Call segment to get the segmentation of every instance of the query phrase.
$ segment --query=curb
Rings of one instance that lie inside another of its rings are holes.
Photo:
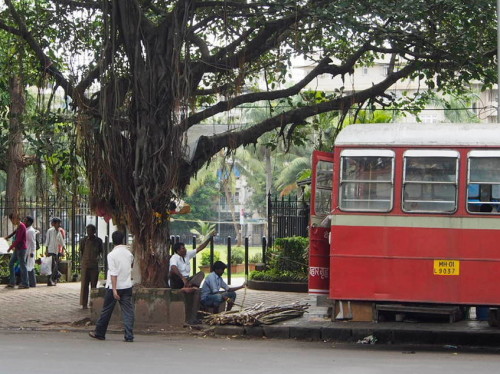
[[[450,346],[491,347],[500,348],[500,330],[484,331],[452,331],[424,330],[416,328],[407,328],[398,330],[381,327],[373,328],[358,328],[347,326],[338,327],[320,326],[294,326],[272,325],[247,327],[223,325],[215,327],[214,331],[215,335],[225,335],[255,337],[262,337],[276,339],[294,339],[312,341],[331,341],[351,343],[356,343],[371,335],[376,339],[376,344],[412,344]]]

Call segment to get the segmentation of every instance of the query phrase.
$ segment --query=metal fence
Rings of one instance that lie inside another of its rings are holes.
[[[231,284],[232,268],[231,256],[234,243],[232,241],[231,237],[227,237],[224,243],[226,246],[226,259],[220,259],[227,264],[227,270],[226,275],[228,284]],[[248,278],[249,272],[249,238],[245,237],[243,241],[244,257],[244,262],[243,260],[245,278]],[[186,248],[196,249],[198,245],[196,241],[196,236],[191,236],[190,240],[181,241],[181,236],[171,236],[170,239],[172,245],[178,242],[183,242]],[[214,237],[212,237],[207,248],[203,251],[209,251],[209,266],[210,270],[215,260],[215,242]],[[264,236],[261,241],[261,260],[264,264],[266,260],[267,241]],[[195,275],[198,271],[196,257],[193,257],[191,261],[192,269],[192,274]],[[171,248],[171,254],[173,254],[173,248]]]
[[[41,245],[36,256],[44,255],[45,251],[44,243],[47,230],[51,227],[50,220],[55,217],[59,217],[62,221],[61,227],[66,231],[65,242],[67,251],[66,259],[71,261],[73,274],[80,272],[79,240],[86,235],[86,226],[93,223],[97,229],[97,235],[104,241],[104,253],[101,259],[100,269],[106,271],[105,259],[110,246],[109,239],[113,228],[101,218],[92,214],[88,203],[84,198],[75,203],[70,199],[59,199],[53,196],[45,199],[38,198],[20,199],[18,206],[18,212],[21,217],[30,216],[34,219],[33,227],[38,230],[37,239]],[[308,236],[307,228],[309,217],[309,208],[306,202],[296,196],[284,198],[273,197],[269,193],[268,198],[268,230],[267,241],[259,232],[255,232],[250,238],[246,237],[244,245],[248,247],[250,240],[250,245],[259,243],[263,240],[263,258],[266,248],[272,246],[274,238],[278,238],[294,236]],[[7,218],[7,207],[12,206],[5,198],[0,197],[0,236],[5,237],[15,229]],[[218,241],[227,245],[230,253],[234,240],[234,234],[227,236],[219,235]],[[187,245],[193,241],[192,234],[171,237],[171,242],[182,241]]]
[[[295,236],[299,236],[308,237],[309,207],[307,203],[302,199],[296,196],[291,196],[279,198],[278,196],[273,197],[268,193],[268,246],[271,246],[275,238],[281,238]]]
[[[46,249],[44,245],[47,230],[51,227],[50,220],[55,217],[59,217],[62,221],[61,226],[65,231],[66,260],[71,261],[73,273],[79,273],[80,267],[80,259],[78,247],[80,239],[86,235],[86,226],[93,223],[96,227],[98,236],[105,242],[104,249],[105,252],[102,257],[100,268],[105,271],[105,259],[109,247],[110,225],[101,218],[92,215],[87,201],[81,200],[74,202],[69,199],[59,199],[53,196],[45,199],[38,198],[20,199],[18,206],[18,212],[20,217],[31,216],[34,220],[33,227],[38,231],[37,240],[40,244],[40,248],[37,252],[37,256],[43,255]],[[7,217],[8,213],[6,208],[13,205],[3,197],[0,200],[0,235],[3,237],[11,233],[15,229]]]

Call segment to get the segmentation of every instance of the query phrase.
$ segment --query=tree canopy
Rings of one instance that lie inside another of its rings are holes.
[[[191,177],[218,152],[253,143],[266,132],[277,130],[286,140],[307,124],[306,119],[317,114],[371,105],[385,106],[400,99],[387,95],[388,88],[400,80],[410,78],[421,80],[427,87],[449,92],[462,90],[473,80],[481,81],[487,87],[496,81],[496,33],[495,4],[492,0],[372,0],[356,2],[348,0],[56,0],[20,1],[5,0],[6,7],[1,10],[0,29],[21,38],[39,62],[41,71],[59,85],[71,99],[76,111],[80,150],[85,159],[94,208],[122,218],[136,238],[136,250],[142,263],[143,284],[160,284],[158,268],[166,252],[168,235],[166,214],[169,202],[186,188]],[[345,77],[357,67],[371,64],[383,55],[391,57],[388,72],[382,80],[363,90],[355,91],[343,88],[318,100],[308,100],[250,126],[214,135],[200,136],[191,157],[187,151],[187,131],[193,126],[235,108],[260,101],[288,99],[301,93],[317,77]],[[300,81],[287,84],[293,60],[298,55],[315,62],[315,67]],[[403,98],[401,106],[413,98]]]

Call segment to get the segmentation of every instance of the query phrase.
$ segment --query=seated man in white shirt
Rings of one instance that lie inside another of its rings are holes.
[[[211,307],[218,308],[220,304],[226,301],[227,304],[226,311],[231,310],[236,298],[236,291],[246,286],[244,284],[238,287],[230,287],[223,281],[222,276],[227,266],[226,264],[220,261],[215,261],[212,267],[212,271],[206,278],[201,290],[201,303],[206,307]],[[223,288],[223,292],[219,291]]]
[[[209,235],[207,239],[202,242],[198,248],[188,251],[185,247],[184,243],[180,242],[174,244],[173,249],[175,254],[171,256],[169,266],[169,286],[173,289],[178,289],[194,287],[199,288],[204,277],[204,273],[200,271],[190,278],[190,261],[193,257],[207,246],[211,238],[215,234],[214,232]]]

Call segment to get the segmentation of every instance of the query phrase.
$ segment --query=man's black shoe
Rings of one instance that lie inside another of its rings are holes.
[[[129,339],[126,338],[122,341],[127,342],[129,342],[130,343],[134,341],[134,339],[132,338],[127,338]]]
[[[90,333],[89,331],[89,336],[95,339],[100,340],[105,340],[105,337],[99,336],[94,333],[96,332],[91,331]]]

